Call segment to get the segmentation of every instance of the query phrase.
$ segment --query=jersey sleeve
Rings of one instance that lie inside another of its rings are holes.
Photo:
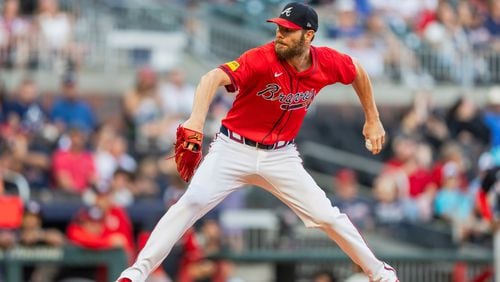
[[[262,55],[259,55],[259,49],[252,49],[242,54],[238,59],[225,63],[219,66],[231,79],[231,84],[224,86],[228,92],[235,92],[242,88],[246,88],[248,84],[252,83],[253,79],[259,75],[260,71],[265,64]]]
[[[333,83],[339,82],[343,84],[352,84],[356,76],[356,68],[354,64],[353,60],[349,55],[341,53],[333,49],[327,48],[324,58],[327,65],[326,67],[329,71],[328,73],[333,85]]]

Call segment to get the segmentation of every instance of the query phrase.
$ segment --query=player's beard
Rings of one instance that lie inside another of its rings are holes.
[[[306,36],[302,35],[299,41],[286,45],[289,48],[283,49],[279,49],[277,45],[280,43],[275,42],[275,50],[277,55],[280,60],[288,60],[298,56],[302,55],[305,50],[305,37]]]

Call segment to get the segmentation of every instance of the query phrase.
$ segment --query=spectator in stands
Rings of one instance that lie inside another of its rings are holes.
[[[468,39],[474,50],[484,50],[488,48],[489,42],[491,38],[489,31],[484,27],[484,17],[480,14],[481,12],[478,7],[469,1],[459,1],[457,8],[458,16],[460,23],[463,27]]]
[[[78,128],[71,128],[68,133],[69,137],[69,148],[65,149],[59,149],[53,154],[52,161],[53,173],[56,187],[66,193],[76,195],[80,194],[90,187],[98,182],[98,177],[93,157],[91,153],[86,151],[86,134]]]
[[[313,282],[336,282],[337,280],[333,274],[333,273],[327,270],[319,270],[313,274],[312,281]]]
[[[159,86],[159,93],[162,103],[162,108],[164,116],[164,134],[163,138],[165,143],[175,137],[175,133],[178,126],[183,121],[190,115],[190,110],[194,100],[195,87],[187,82],[184,72],[180,69],[173,69],[168,72],[167,81]]]
[[[170,182],[164,193],[163,198],[164,204],[165,202],[166,207],[169,207],[176,203],[185,192],[187,185],[177,173],[173,172],[169,177]]]
[[[127,153],[128,149],[127,140],[122,136],[116,134],[105,141],[96,153],[95,158],[96,168],[99,173],[100,179],[103,183],[109,183],[115,171],[121,169],[131,173],[134,173],[137,167],[137,163],[133,157]]]
[[[21,17],[19,14],[19,10],[20,0],[6,0],[3,4],[2,13],[0,17],[0,67],[8,67],[10,68],[23,65],[27,62],[29,49],[29,33],[31,28],[29,22]]]
[[[342,0],[335,3],[335,8],[337,13],[336,22],[332,23],[333,25],[327,27],[327,31],[329,36],[336,39],[346,40],[360,38],[363,33],[363,29],[358,19],[358,13],[356,9],[356,4],[351,0]]]
[[[113,203],[118,206],[122,207],[126,207],[132,204],[134,200],[134,196],[132,192],[133,188],[134,175],[130,172],[122,169],[117,169],[113,174],[112,178],[110,182],[110,188],[113,194]]]
[[[416,205],[400,194],[404,194],[407,188],[404,183],[405,179],[402,175],[395,172],[383,174],[376,179],[374,183],[374,187],[373,191],[376,202],[374,209],[375,221],[383,227],[386,226],[390,227],[394,226],[406,220],[415,220],[418,215]]]
[[[34,201],[29,201],[25,206],[22,226],[19,233],[19,244],[25,247],[31,247],[44,246],[61,248],[65,243],[65,237],[58,229],[49,229],[43,228],[43,225],[40,205]],[[24,267],[24,271],[23,276],[26,280],[35,282],[40,281],[54,281],[55,276],[60,268],[56,265],[45,265],[36,265]]]
[[[41,148],[36,146],[43,144],[36,142],[31,142],[37,139],[32,134],[23,128],[19,115],[11,111],[8,116],[6,122],[0,125],[0,134],[9,150],[10,155],[9,156],[12,160],[9,164],[9,169],[20,174],[25,174],[27,180],[32,181],[35,188],[46,186],[48,179],[48,169],[50,165],[48,153]]]
[[[173,249],[167,258],[163,261],[162,266],[167,275],[175,281],[191,282],[207,280],[217,282],[226,280],[216,279],[209,278],[217,271],[216,265],[212,262],[204,259],[203,251],[197,241],[196,234],[192,228],[185,233],[173,248]]]
[[[414,219],[425,221],[430,219],[432,212],[431,206],[435,188],[432,184],[432,173],[430,168],[432,160],[432,153],[431,149],[426,143],[420,142],[411,136],[400,135],[395,138],[393,142],[394,157],[387,162],[383,169],[383,174],[387,173],[397,175],[400,186],[399,197],[405,201],[414,204],[417,209]]]
[[[45,133],[48,123],[48,117],[39,101],[37,99],[38,94],[35,82],[29,78],[25,78],[20,84],[19,89],[11,102],[5,109],[10,119],[14,118],[19,126],[18,133],[12,136],[11,148],[13,149],[15,161],[18,165],[17,171],[24,175],[33,188],[46,188],[49,183],[50,153],[50,144],[45,137]]]
[[[402,114],[402,118],[401,116],[396,133],[394,134],[396,137],[402,135],[406,136],[410,136],[414,138],[421,137],[420,132],[422,125],[427,117],[427,114],[423,114],[414,108],[417,106],[414,106]]]
[[[469,98],[463,96],[454,103],[449,110],[446,117],[446,122],[450,133],[450,137],[464,145],[480,144],[484,146],[489,144],[490,140],[490,134],[489,129],[484,122],[479,111],[473,101]]]
[[[128,239],[124,234],[117,232],[111,232],[106,225],[106,215],[103,210],[96,206],[92,206],[81,211],[73,218],[68,227],[67,232],[67,236],[70,242],[74,244],[82,247],[96,250],[114,248],[120,248],[127,249],[128,245]],[[115,221],[113,224],[117,224]]]
[[[75,66],[79,60],[78,57],[78,48],[74,38],[74,22],[70,15],[59,10],[59,0],[38,0],[37,11],[34,19],[36,31],[36,35],[38,39],[36,43],[39,55],[39,62],[44,66],[55,66],[57,70],[74,70]]]
[[[500,146],[500,86],[495,86],[491,88],[488,94],[488,105],[484,114],[484,121],[489,128],[491,133],[491,141],[490,145],[494,148]]]
[[[434,163],[432,170],[432,181],[435,186],[439,188],[439,187],[443,186],[443,175],[444,177],[443,169],[446,164],[451,163],[455,164],[460,178],[459,187],[463,189],[468,186],[467,170],[470,165],[465,157],[462,149],[457,143],[453,142],[450,142],[443,144],[440,154],[440,158]]]
[[[151,68],[144,67],[137,72],[136,84],[134,88],[127,91],[124,96],[124,113],[129,125],[134,146],[133,147],[134,151],[141,156],[144,156],[158,151],[158,139],[163,133],[165,129],[162,126],[162,102],[158,92],[156,74]]]
[[[13,153],[14,162],[16,166],[14,170],[22,174],[30,184],[32,191],[36,191],[40,189],[44,189],[49,186],[50,178],[50,170],[51,164],[50,153],[39,138],[34,138],[26,134],[24,135],[16,135],[15,142],[11,146]]]
[[[467,159],[476,160],[489,144],[490,140],[490,130],[486,124],[481,114],[477,109],[474,103],[470,98],[462,97],[455,102],[450,109],[447,114],[446,120],[450,134],[450,137],[457,141],[463,149]]]
[[[441,147],[449,138],[450,133],[448,128],[444,117],[436,111],[429,112],[429,114],[424,124],[423,132],[422,132],[425,140],[431,147],[434,152],[438,151]]]
[[[469,86],[474,80],[474,67],[467,59],[466,55],[470,53],[471,49],[465,32],[459,21],[452,4],[446,1],[440,1],[436,11],[437,17],[435,21],[428,24],[423,33],[423,39],[436,53],[437,64],[443,68],[445,72],[437,75],[442,75],[437,79],[451,79]]]
[[[105,211],[95,205],[79,211],[75,217],[70,222],[66,232],[69,242],[77,246],[93,250],[102,250],[116,248],[120,248],[126,251],[129,251],[128,239],[125,234],[118,232],[112,232],[121,224],[114,219],[107,218]],[[67,269],[61,273],[59,279],[69,278],[76,279],[74,277],[90,279],[91,281],[102,282],[107,281],[105,277],[105,269],[99,265],[96,272],[96,268],[86,269]]]
[[[493,46],[495,50],[498,50],[500,37],[500,1],[498,0],[492,0],[494,1],[490,1],[489,13],[484,23],[484,25],[489,32],[492,37],[493,41]]]
[[[19,244],[26,246],[35,246],[42,245],[56,247],[62,247],[65,242],[65,237],[59,230],[55,229],[47,229],[43,228],[43,224],[41,214],[41,207],[37,202],[31,201],[26,204],[24,212],[23,221],[20,231],[20,237]]]
[[[179,119],[183,119],[190,115],[190,111],[194,98],[195,87],[186,81],[186,74],[180,69],[173,69],[168,72],[167,81],[160,85],[159,93],[162,100],[163,112],[170,117]]]
[[[228,250],[228,246],[224,242],[221,227],[217,219],[207,215],[202,221],[199,230],[197,233],[197,239],[202,250],[204,256],[216,255],[224,252]],[[200,263],[207,266],[212,266],[214,269],[212,273],[207,273],[204,279],[215,282],[220,281],[228,281],[233,274],[234,265],[230,261],[222,259],[209,259]]]
[[[22,128],[19,116],[11,113],[6,116],[6,118],[5,122],[0,124],[0,134],[5,141],[9,146],[11,146],[15,143],[16,139],[21,138],[25,135],[25,133]]]
[[[413,0],[401,2],[397,2],[390,0],[370,0],[373,10],[381,12],[384,16],[385,20],[390,24],[392,28],[400,32],[407,30],[412,26],[413,26],[417,18],[422,12],[430,10],[435,10],[438,1],[430,0],[432,1],[425,1]]]
[[[16,235],[14,231],[13,230],[5,229],[1,229],[0,227],[0,250],[7,249],[14,247],[17,241]]]
[[[43,129],[46,122],[48,122],[48,115],[38,99],[38,95],[39,95],[36,83],[33,79],[27,77],[23,79],[18,87],[17,93],[13,97],[6,110],[7,114],[16,114],[19,118],[23,129],[34,134],[39,134]]]
[[[363,230],[372,229],[374,224],[372,216],[372,204],[366,199],[361,198],[358,194],[359,184],[355,172],[349,169],[341,169],[334,175],[334,193],[332,196],[332,205],[338,207],[340,211],[348,215],[350,219],[356,227]]]
[[[416,153],[418,145],[416,138],[410,135],[402,134],[395,136],[392,141],[392,145],[393,157],[384,164],[384,170],[390,170],[402,167],[405,163],[411,159]]]
[[[364,14],[359,9],[359,1],[347,0],[335,1],[334,7],[336,8],[337,16],[331,24],[327,24],[327,30],[328,36],[335,39],[331,44],[336,48],[340,50],[349,50],[358,60],[368,62],[366,66],[367,71],[371,76],[381,78],[384,74],[385,66],[386,62],[388,66],[392,65],[399,64],[401,47],[393,33],[388,29],[382,17],[382,13],[377,10],[373,11],[369,14]]]
[[[427,90],[421,90],[415,92],[413,103],[409,109],[405,111],[401,119],[401,122],[395,136],[397,136],[401,134],[411,136],[431,145],[433,150],[438,150],[441,146],[449,137],[448,129],[445,122],[440,113],[434,104],[433,98],[434,94]]]
[[[356,9],[356,4],[351,0],[342,0],[337,2],[334,4],[335,10],[335,15],[330,21],[326,21],[326,35],[334,40],[332,43],[334,48],[341,50],[351,49],[355,50],[359,49],[360,41],[364,33],[364,30],[362,24],[359,20],[359,15]]]
[[[167,186],[166,180],[164,176],[159,169],[157,159],[150,157],[143,159],[139,164],[138,171],[137,171],[133,187],[133,191],[134,197],[153,197],[161,194],[163,189]]]
[[[471,226],[473,207],[473,198],[464,193],[460,187],[460,171],[458,165],[453,162],[448,162],[443,167],[442,185],[437,194],[435,200],[435,215],[439,218],[451,223],[454,231],[454,239],[458,241],[462,241],[467,238],[469,232],[472,228]]]
[[[372,69],[372,73],[377,77],[381,77],[384,73],[390,73],[394,79],[400,75],[395,71],[400,69],[401,61],[403,58],[407,64],[413,63],[414,59],[408,50],[404,53],[404,45],[400,43],[384,21],[380,12],[373,12],[366,18],[366,30],[363,39],[364,43],[369,51],[372,51],[366,53],[375,57],[379,65],[371,63],[368,65],[374,65],[369,69]]]
[[[75,73],[67,73],[64,77],[62,83],[62,90],[61,95],[54,103],[51,110],[51,117],[53,121],[58,127],[61,133],[70,127],[79,127],[87,133],[89,133],[95,129],[96,125],[96,121],[95,114],[90,105],[79,97]]]
[[[129,216],[124,208],[114,203],[114,195],[115,191],[109,186],[93,186],[92,192],[95,194],[95,198],[94,205],[102,210],[104,214],[104,222],[106,231],[112,234],[121,234],[126,240],[125,248],[129,255],[132,256],[134,249],[133,228]]]

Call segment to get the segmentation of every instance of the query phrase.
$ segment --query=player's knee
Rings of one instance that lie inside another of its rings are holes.
[[[205,206],[209,204],[209,200],[210,198],[202,193],[186,193],[179,202],[187,207],[192,210],[200,210],[204,208]]]
[[[331,206],[327,208],[320,208],[313,210],[311,216],[313,221],[317,227],[318,227],[335,224],[335,222],[338,217],[341,213],[339,211],[337,207],[331,207]]]

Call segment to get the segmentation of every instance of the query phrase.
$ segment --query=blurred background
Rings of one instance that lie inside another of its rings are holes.
[[[178,177],[173,160],[164,159],[171,151],[177,126],[189,116],[196,84],[203,73],[239,56],[245,50],[273,40],[275,25],[264,21],[277,15],[286,2],[279,0],[0,0],[0,281],[112,281],[133,260],[161,215],[183,194],[187,185]],[[334,203],[351,218],[375,253],[397,269],[401,281],[452,282],[494,281],[494,256],[500,253],[494,234],[498,230],[500,198],[500,0],[318,0],[309,2],[319,12],[320,26],[313,44],[332,47],[353,56],[363,64],[372,78],[376,100],[388,135],[386,147],[379,156],[368,154],[361,134],[364,118],[356,96],[351,87],[337,86],[323,88],[305,121],[297,142],[306,167]],[[245,187],[231,195],[187,232],[148,281],[222,281],[291,282],[369,281],[355,265],[320,230],[307,229],[292,212],[271,195],[256,187]],[[234,97],[221,88],[211,107],[205,131],[207,149]]]

